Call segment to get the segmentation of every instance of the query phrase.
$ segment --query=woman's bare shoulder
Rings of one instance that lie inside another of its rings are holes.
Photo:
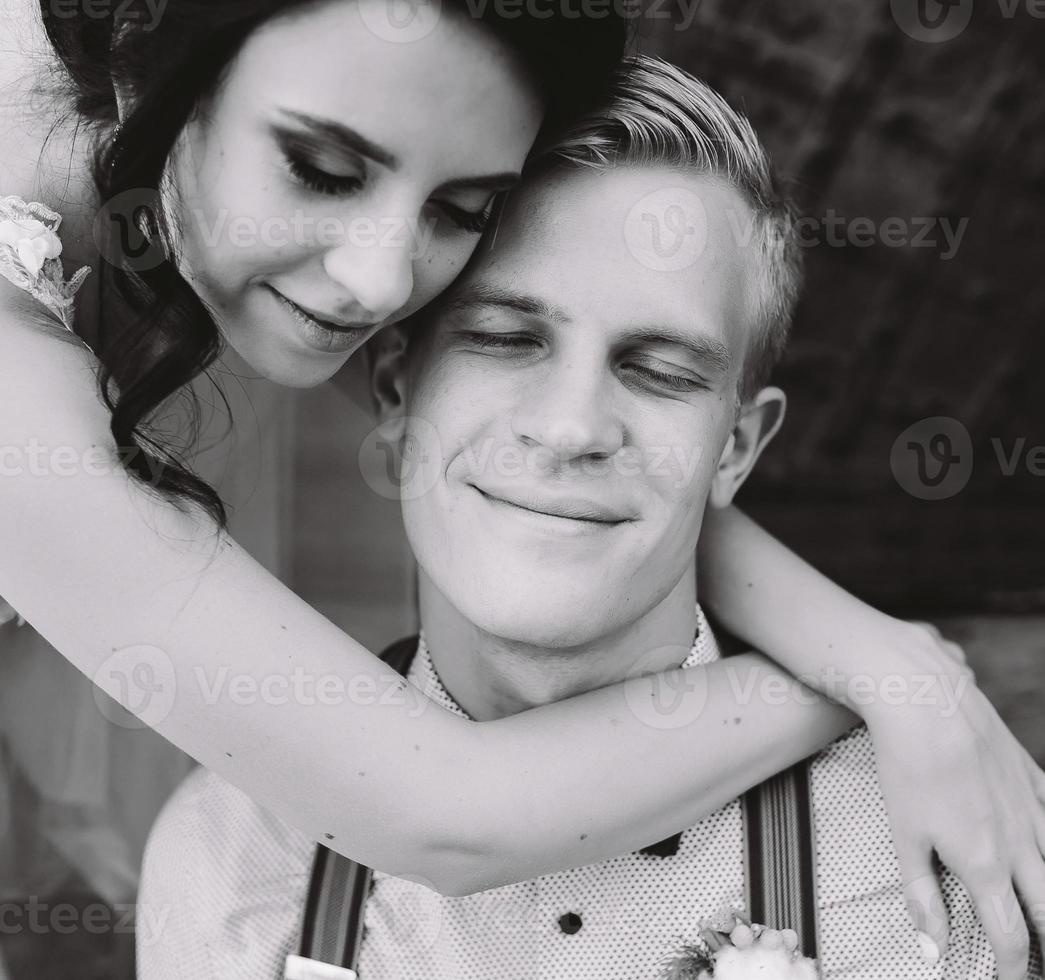
[[[107,438],[109,414],[100,397],[97,378],[98,363],[90,350],[31,297],[0,277],[0,426],[6,437],[16,437],[20,431],[67,428],[70,437]]]

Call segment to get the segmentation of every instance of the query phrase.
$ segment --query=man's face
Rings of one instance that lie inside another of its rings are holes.
[[[704,509],[733,445],[737,385],[755,317],[755,257],[738,245],[734,231],[749,212],[738,193],[718,181],[656,169],[625,168],[607,174],[586,171],[548,177],[515,192],[493,242],[456,286],[447,308],[412,347],[402,381],[408,440],[431,475],[426,493],[403,495],[406,531],[421,568],[458,611],[478,628],[505,639],[558,648],[588,643],[628,626],[664,600],[692,569]],[[672,269],[653,219],[670,213],[673,233],[707,237],[704,248],[691,248],[685,269]],[[644,198],[655,193],[651,218],[643,218]]]

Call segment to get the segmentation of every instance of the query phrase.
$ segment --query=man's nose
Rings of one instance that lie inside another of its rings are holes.
[[[593,363],[573,363],[550,370],[541,382],[529,386],[525,400],[515,412],[512,420],[513,432],[520,441],[531,447],[539,446],[548,451],[557,461],[568,461],[582,457],[607,458],[616,454],[624,444],[624,429],[611,403],[612,399],[605,389],[605,379],[601,370]]]

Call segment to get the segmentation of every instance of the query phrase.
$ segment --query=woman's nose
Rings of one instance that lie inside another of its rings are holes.
[[[408,241],[402,241],[402,236],[393,244],[387,244],[397,236],[383,236],[378,233],[373,236],[373,241],[345,242],[327,251],[322,258],[327,275],[341,286],[365,313],[366,318],[378,322],[390,318],[408,303],[414,287],[412,250]]]

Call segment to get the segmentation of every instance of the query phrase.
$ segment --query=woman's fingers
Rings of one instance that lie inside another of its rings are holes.
[[[1034,792],[1039,802],[1045,809],[1045,773],[1034,758],[1024,749],[1022,749],[1025,767]]]
[[[1030,913],[1030,926],[1037,934],[1041,948],[1045,950],[1045,894],[1045,860],[1034,842],[1025,857],[1017,861],[1016,887],[1023,901],[1023,905]]]
[[[1029,932],[1023,911],[1019,904],[1013,884],[1005,865],[1002,861],[989,862],[981,857],[967,872],[956,871],[969,890],[995,954],[998,968],[998,980],[1026,980],[1029,965],[1030,945]]]
[[[910,849],[906,854],[898,840],[897,846],[904,885],[904,894],[911,920],[918,935],[919,946],[923,957],[930,965],[939,962],[946,952],[949,935],[949,920],[937,876],[933,868],[931,851]]]
[[[1045,858],[1045,812],[1040,810],[1032,814],[1032,822],[1033,832],[1038,853]],[[1043,914],[1045,914],[1045,906],[1043,906]]]

